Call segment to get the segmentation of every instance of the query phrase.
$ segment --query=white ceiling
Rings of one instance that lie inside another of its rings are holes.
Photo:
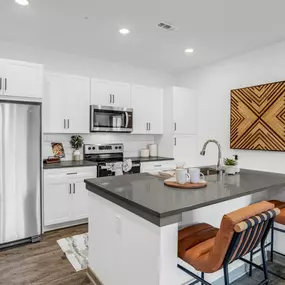
[[[206,64],[285,39],[285,19],[284,15],[285,5],[284,0],[181,0],[30,0],[30,5],[26,7],[19,6],[12,0],[0,0],[0,23],[2,40],[22,43],[70,53],[128,63],[132,65],[176,73],[198,66]],[[162,21],[167,21],[177,27],[176,31],[171,32],[160,29],[157,24]],[[131,33],[124,37],[118,33],[118,29],[124,27],[130,29]],[[193,54],[185,55],[184,51],[187,47],[196,49]]]

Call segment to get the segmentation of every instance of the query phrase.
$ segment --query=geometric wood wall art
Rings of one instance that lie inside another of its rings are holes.
[[[273,83],[250,87],[233,90],[231,92],[231,131],[230,146],[234,149],[260,150],[277,151],[285,151],[285,81]]]

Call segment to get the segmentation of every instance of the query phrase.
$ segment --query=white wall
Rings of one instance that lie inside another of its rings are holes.
[[[73,74],[84,76],[134,83],[158,87],[162,88],[174,84],[174,77],[166,73],[156,71],[133,67],[124,63],[112,62],[100,59],[90,58],[49,50],[19,44],[4,42],[0,42],[0,58],[6,58],[10,59],[44,64],[46,71]],[[113,143],[122,142],[125,146],[125,156],[138,156],[140,149],[148,146],[148,144],[154,143],[154,136],[125,135],[107,134],[92,134],[84,136],[86,143]],[[66,152],[66,159],[72,159],[72,150],[69,145],[70,135],[50,135],[46,134],[44,137],[43,156],[45,157],[52,155],[51,150],[51,142],[63,142]]]
[[[120,81],[131,83],[135,83],[158,87],[165,87],[174,83],[174,77],[166,73],[159,71],[138,68],[122,63],[103,60],[95,58],[91,58],[44,49],[19,44],[4,42],[0,42],[0,58],[5,58],[44,64],[45,70],[49,71],[60,72],[91,77]]]
[[[240,158],[240,165],[245,168],[249,168],[276,172],[285,173],[285,152],[266,152],[260,151],[230,150],[230,90],[243,87],[285,80],[285,42],[276,44],[213,64],[193,70],[189,73],[178,76],[176,84],[191,88],[196,89],[198,94],[198,148],[200,149],[205,141],[210,138],[215,138],[222,144],[224,157],[234,154],[238,154]],[[216,163],[217,155],[217,151],[214,145],[209,148],[204,158],[197,154],[197,160],[199,165],[211,164]]]

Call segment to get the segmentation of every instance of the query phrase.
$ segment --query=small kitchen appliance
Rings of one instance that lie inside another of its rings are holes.
[[[125,108],[120,108],[107,106],[95,105],[90,106],[90,132],[112,132],[131,133],[133,130],[133,109]]]

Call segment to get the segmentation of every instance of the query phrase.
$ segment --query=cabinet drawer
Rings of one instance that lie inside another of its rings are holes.
[[[97,174],[97,169],[96,165],[91,167],[84,167],[64,168],[58,169],[44,170],[44,175],[45,183],[50,184],[54,184],[60,182],[66,182],[72,180],[83,180],[87,178],[96,178]]]
[[[141,163],[141,172],[153,172],[157,171],[168,170],[175,169],[176,167],[175,161],[174,160],[171,160],[167,161],[163,161],[149,162]]]

